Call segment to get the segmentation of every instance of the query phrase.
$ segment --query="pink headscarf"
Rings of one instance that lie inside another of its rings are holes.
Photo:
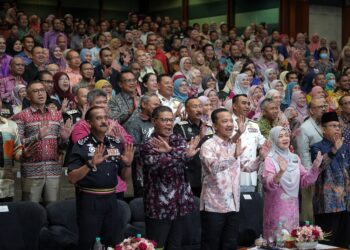
[[[263,97],[261,97],[257,104],[257,106],[255,112],[255,113],[252,119],[255,121],[257,121],[261,118],[262,114],[261,103],[266,99],[264,95]]]
[[[314,98],[316,97],[318,91],[322,90],[324,93],[324,89],[322,87],[318,86],[314,86],[311,91],[310,94],[311,97]]]
[[[292,94],[290,107],[292,107],[297,111],[298,115],[298,117],[297,118],[300,123],[303,123],[304,119],[307,117],[308,113],[307,108],[307,104],[306,104],[303,106],[302,107],[297,104],[300,96],[303,95],[305,96],[305,93],[301,91],[296,91]]]

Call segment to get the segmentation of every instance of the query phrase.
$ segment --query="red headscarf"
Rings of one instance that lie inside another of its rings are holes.
[[[53,76],[54,88],[54,92],[59,98],[61,102],[66,98],[70,101],[73,101],[74,97],[74,96],[70,91],[70,89],[66,91],[61,90],[58,83],[60,78],[64,75],[69,79],[69,76],[64,72],[58,72]]]

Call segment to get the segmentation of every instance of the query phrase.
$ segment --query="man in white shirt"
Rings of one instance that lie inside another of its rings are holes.
[[[235,135],[239,129],[237,121],[240,118],[244,119],[244,121],[246,128],[241,137],[242,144],[242,148],[245,148],[241,156],[241,164],[246,167],[251,167],[257,163],[257,153],[259,148],[261,148],[265,141],[264,137],[261,133],[258,124],[251,120],[247,118],[247,115],[250,110],[250,103],[248,98],[246,94],[241,94],[233,97],[232,102],[232,107],[233,113],[232,117],[234,126],[233,135]],[[249,172],[241,172],[240,181],[241,188],[241,192],[255,192],[257,184],[257,171],[247,173]]]

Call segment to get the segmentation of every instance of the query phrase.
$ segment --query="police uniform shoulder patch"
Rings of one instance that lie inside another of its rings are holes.
[[[74,110],[69,110],[65,113],[68,115],[72,115],[78,113],[78,110],[72,109]]]
[[[187,125],[188,123],[188,121],[181,121],[177,123],[180,125]]]
[[[116,143],[120,143],[120,140],[118,138],[110,136],[106,136],[108,140],[112,141]]]
[[[89,137],[88,136],[86,137],[82,138],[84,139],[78,140],[78,144],[80,145],[84,145],[86,141],[87,141]]]

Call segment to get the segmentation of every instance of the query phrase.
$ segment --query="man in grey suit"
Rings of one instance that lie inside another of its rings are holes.
[[[312,100],[309,106],[309,111],[310,117],[304,121],[300,128],[296,138],[296,145],[295,152],[300,156],[301,162],[308,171],[312,166],[310,150],[310,146],[322,140],[323,136],[322,129],[320,123],[322,115],[326,112],[328,107],[324,98],[318,98]],[[313,186],[306,188],[301,190],[302,197],[301,206],[301,220],[313,222],[314,221],[312,201],[314,190]]]

